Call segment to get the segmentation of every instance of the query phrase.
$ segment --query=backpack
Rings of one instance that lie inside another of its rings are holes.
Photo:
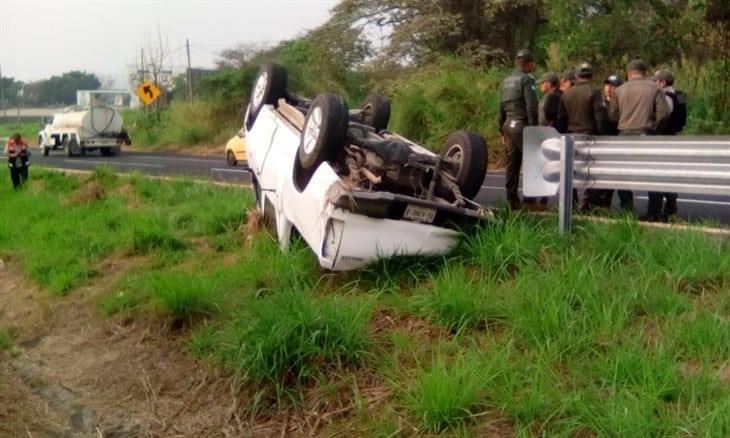
[[[673,105],[673,110],[666,125],[665,133],[669,135],[674,135],[682,131],[686,124],[687,116],[687,97],[684,92],[677,90],[674,92],[668,92],[665,94],[672,99]]]

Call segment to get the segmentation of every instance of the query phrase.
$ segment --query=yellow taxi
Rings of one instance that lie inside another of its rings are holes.
[[[233,137],[226,143],[226,161],[229,166],[236,166],[241,161],[246,161],[246,153],[245,134],[243,128]]]

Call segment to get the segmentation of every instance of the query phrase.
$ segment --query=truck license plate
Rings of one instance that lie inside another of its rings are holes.
[[[410,220],[426,223],[431,223],[434,221],[436,214],[436,209],[435,209],[409,204],[406,208],[403,217]]]

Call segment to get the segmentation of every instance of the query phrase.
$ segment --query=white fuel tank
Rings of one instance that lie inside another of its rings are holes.
[[[87,110],[55,114],[52,125],[54,129],[77,129],[84,132],[85,136],[93,136],[103,134],[119,133],[122,129],[123,121],[121,114],[116,109],[108,107],[93,107]]]

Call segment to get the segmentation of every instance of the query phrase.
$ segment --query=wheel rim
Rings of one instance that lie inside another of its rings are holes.
[[[305,127],[304,144],[303,146],[305,153],[309,154],[313,151],[320,134],[322,121],[322,109],[319,107],[315,107],[310,114]]]
[[[454,176],[458,176],[460,172],[463,165],[463,161],[464,153],[463,148],[460,144],[455,144],[448,149],[443,157],[453,162],[446,164],[451,170],[454,174]]]
[[[254,88],[254,93],[253,100],[254,108],[258,108],[261,104],[263,100],[266,90],[268,83],[268,72],[262,72],[257,80],[256,84]]]

